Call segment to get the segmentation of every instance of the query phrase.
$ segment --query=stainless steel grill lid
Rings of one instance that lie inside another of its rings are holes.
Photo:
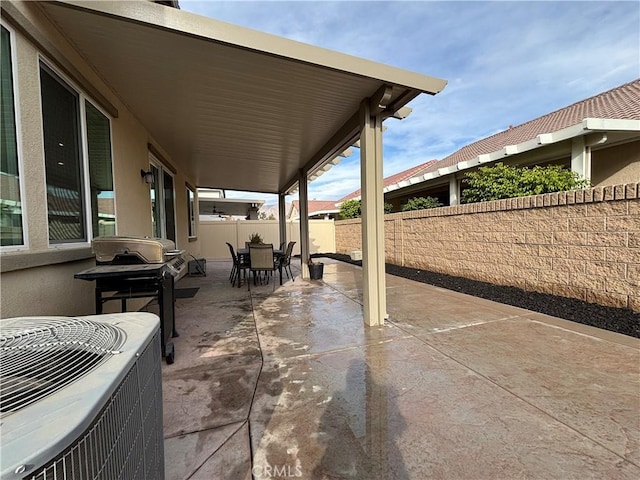
[[[123,256],[133,256],[137,257],[145,263],[163,263],[167,260],[166,255],[170,252],[176,252],[174,242],[168,239],[128,236],[103,236],[94,238],[92,244],[93,250],[96,256],[96,260],[101,263],[108,263],[113,262],[116,257]]]
[[[125,340],[125,333],[119,327],[82,318],[62,318],[49,317],[45,320],[38,318],[23,318],[7,319],[0,322],[0,417],[16,412],[68,385],[89,372],[118,352]]]

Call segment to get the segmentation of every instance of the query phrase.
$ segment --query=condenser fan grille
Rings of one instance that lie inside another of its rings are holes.
[[[53,319],[49,317],[45,319],[30,318],[10,319],[2,322],[0,333],[0,415],[4,416],[17,411],[45,397],[77,380],[118,352],[125,340],[124,331],[115,326],[80,318],[69,318]]]

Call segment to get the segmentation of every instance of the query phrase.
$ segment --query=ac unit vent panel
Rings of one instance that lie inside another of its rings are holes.
[[[3,323],[0,333],[0,377],[2,381],[0,387],[0,417],[15,412],[51,394],[84,376],[119,351],[126,337],[123,330],[113,325],[97,322],[84,318],[60,318],[50,317],[46,322],[27,319],[9,319]]]
[[[51,479],[86,480],[164,480],[164,445],[163,432],[160,323],[159,317],[151,313],[129,312],[72,318],[58,317],[29,317],[13,319],[0,319],[0,347],[1,361],[0,390],[2,394],[0,449],[0,480],[47,480]],[[13,402],[8,410],[4,402]]]

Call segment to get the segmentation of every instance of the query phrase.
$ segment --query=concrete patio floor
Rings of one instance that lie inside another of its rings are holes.
[[[166,479],[242,479],[291,478],[314,479],[640,479],[640,340],[387,275],[388,322],[383,328],[365,328],[361,308],[361,268],[325,259],[324,281],[289,280],[283,285],[234,288],[228,283],[229,262],[208,262],[206,277],[185,277],[177,287],[201,287],[194,298],[176,300],[176,323],[181,337],[174,339],[176,363],[163,366],[164,422]]]

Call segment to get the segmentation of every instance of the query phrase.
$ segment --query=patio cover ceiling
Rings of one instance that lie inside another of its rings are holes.
[[[232,25],[149,2],[43,2],[41,6],[83,56],[146,127],[158,143],[198,186],[272,193],[288,192],[295,186],[300,169],[313,173],[356,140],[359,133],[358,108],[363,99],[372,97],[385,86],[392,88],[385,115],[391,115],[421,93],[436,94],[444,88],[446,81],[407,71]]]

